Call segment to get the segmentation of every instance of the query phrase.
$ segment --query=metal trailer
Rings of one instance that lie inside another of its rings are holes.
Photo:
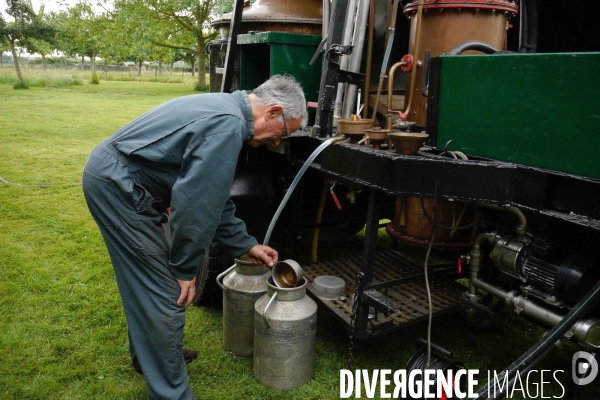
[[[412,155],[397,153],[389,142],[380,149],[351,142],[333,144],[319,156],[288,205],[275,236],[286,258],[297,258],[303,232],[320,228],[322,237],[353,234],[366,225],[363,254],[304,266],[310,294],[315,277],[332,274],[346,280],[346,295],[331,301],[312,296],[359,340],[377,336],[429,318],[423,267],[396,249],[378,250],[376,246],[381,218],[393,221],[385,227],[394,240],[453,251],[461,255],[459,269],[455,263],[429,265],[434,316],[460,308],[475,322],[477,314],[488,320],[495,314],[483,301],[482,292],[496,297],[522,315],[551,330],[547,336],[519,359],[520,366],[538,362],[557,339],[568,338],[592,353],[600,346],[600,311],[600,268],[595,251],[600,239],[600,163],[596,154],[600,144],[600,78],[596,71],[600,65],[600,31],[594,20],[600,5],[580,0],[569,4],[568,10],[558,1],[521,0],[520,4],[498,0],[444,0],[407,3],[372,0],[367,48],[358,51],[360,63],[351,71],[346,70],[353,46],[345,42],[348,20],[354,21],[357,4],[351,0],[324,1],[327,32],[299,32],[300,16],[248,18],[254,25],[244,31],[244,19],[231,21],[231,31],[241,22],[241,34],[236,37],[239,51],[225,58],[226,37],[208,46],[211,54],[211,80],[229,72],[232,85],[225,90],[249,89],[276,73],[289,73],[304,83],[307,100],[318,104],[310,128],[276,148],[241,151],[232,197],[251,233],[261,239],[273,213],[299,166],[324,140],[336,134],[336,122],[344,117],[336,106],[340,92],[351,104],[356,98],[347,88],[365,88],[363,118],[371,117],[390,131],[427,132],[427,142]],[[333,201],[325,207],[323,219],[313,221],[329,182],[337,182],[334,191],[344,204],[342,213],[334,212]],[[256,20],[295,27],[292,32],[257,32]],[[510,290],[484,276],[490,267],[513,280]],[[227,264],[217,243],[210,263],[213,273]],[[469,278],[469,288],[455,282],[459,277]],[[467,234],[455,234],[459,227],[466,227]],[[270,1],[258,0],[258,9]],[[347,90],[337,90],[341,82]]]

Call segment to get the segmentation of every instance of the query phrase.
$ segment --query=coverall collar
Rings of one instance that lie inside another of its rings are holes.
[[[236,100],[239,104],[240,108],[241,109],[246,120],[246,132],[243,138],[244,141],[251,139],[254,135],[254,123],[251,104],[248,95],[246,91],[237,91],[231,94]]]

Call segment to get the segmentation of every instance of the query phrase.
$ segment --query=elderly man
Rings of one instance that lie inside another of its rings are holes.
[[[194,297],[197,272],[202,259],[213,238],[218,238],[236,257],[246,252],[256,264],[273,265],[279,255],[274,249],[260,244],[247,233],[245,224],[234,216],[235,208],[229,196],[238,156],[244,142],[253,147],[270,142],[277,146],[282,139],[306,124],[307,114],[302,89],[292,77],[273,76],[250,94],[240,91],[230,94],[218,93],[186,96],[172,100],[149,111],[122,128],[95,148],[88,158],[83,175],[83,189],[88,207],[104,238],[113,266],[127,321],[131,357],[134,368],[145,376],[149,398],[157,399],[193,399],[194,395],[188,384],[185,362],[196,357],[193,350],[182,348],[186,308]],[[170,206],[171,244],[170,248],[161,226],[163,211]]]

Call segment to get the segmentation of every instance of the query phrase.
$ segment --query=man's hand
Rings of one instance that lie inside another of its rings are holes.
[[[249,255],[255,265],[266,265],[272,267],[278,259],[278,252],[272,248],[268,246],[258,244],[249,250],[247,254]]]
[[[179,299],[177,301],[177,305],[182,305],[183,303],[186,308],[190,305],[194,298],[196,289],[195,290],[196,284],[196,276],[192,281],[187,281],[176,279],[181,291]]]

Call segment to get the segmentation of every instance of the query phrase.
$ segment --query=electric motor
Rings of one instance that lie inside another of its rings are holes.
[[[600,267],[597,262],[580,255],[570,255],[564,256],[552,255],[552,251],[544,255],[537,254],[531,238],[525,235],[518,235],[508,234],[500,237],[490,255],[492,262],[504,272],[535,288],[545,290],[570,302],[577,301],[587,293],[600,278]]]

